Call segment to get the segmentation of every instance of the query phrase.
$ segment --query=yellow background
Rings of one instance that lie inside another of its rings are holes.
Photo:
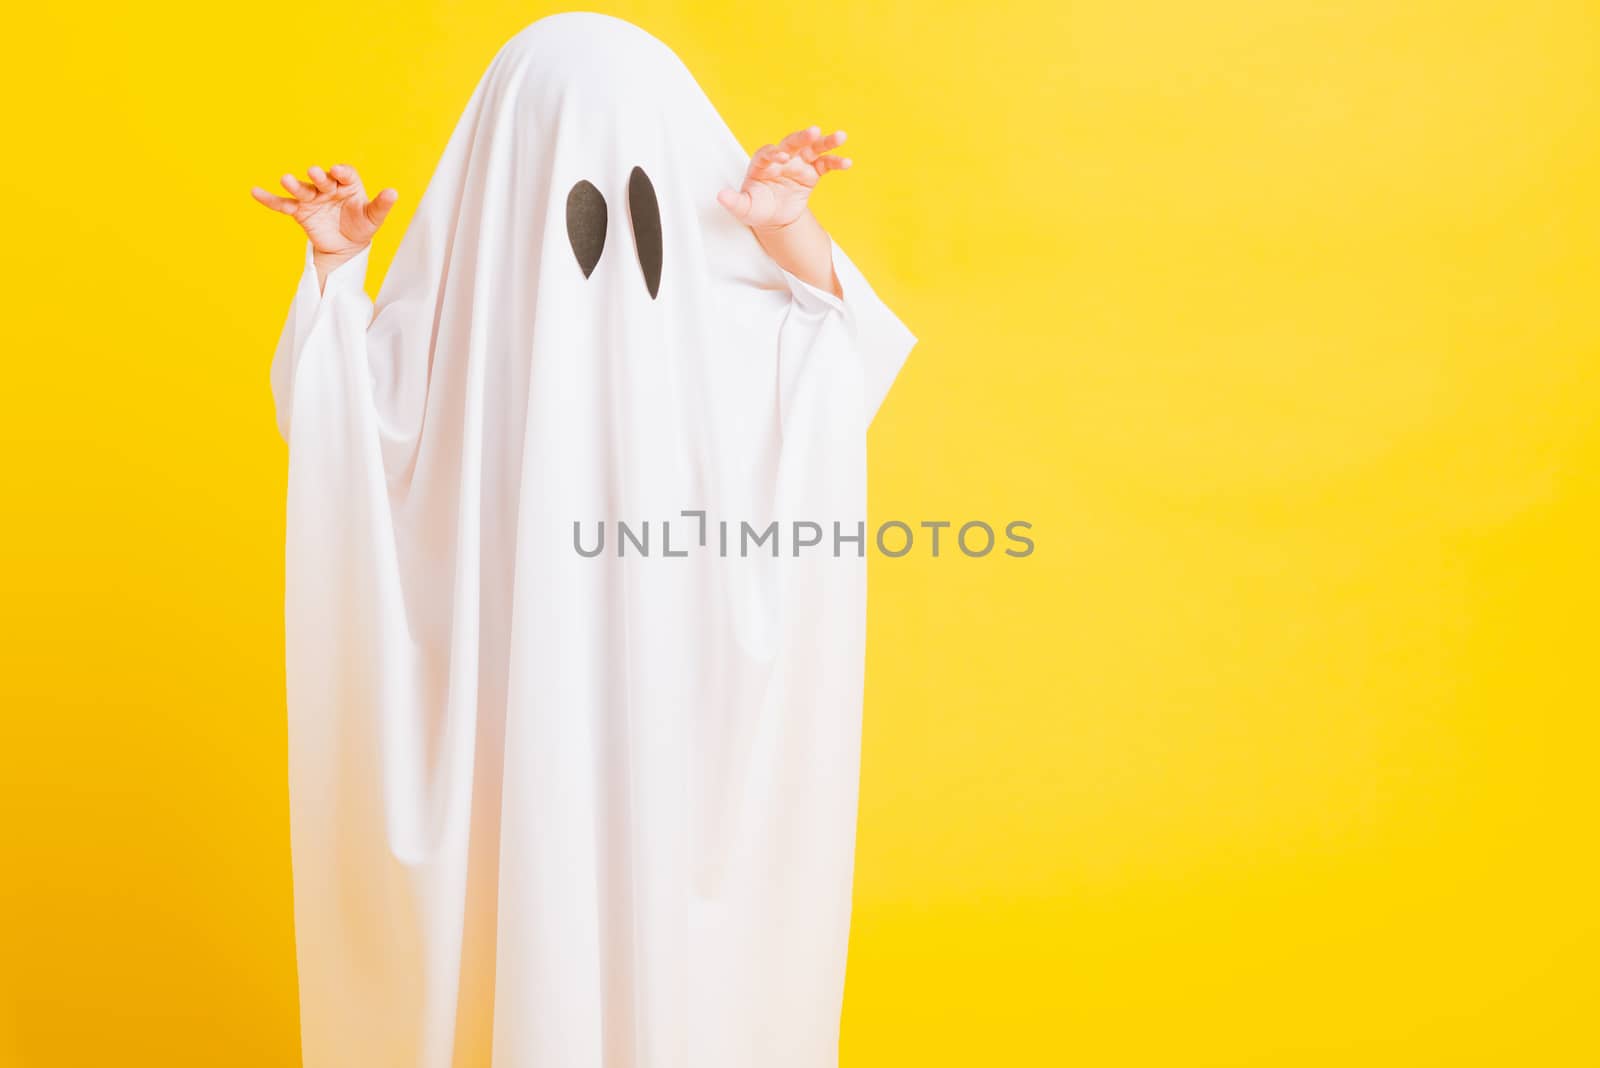
[[[813,120],[849,129],[858,169],[828,181],[817,211],[922,340],[871,433],[875,517],[1034,522],[1034,557],[874,559],[860,857],[843,1049],[844,1066],[1582,1065],[1600,1063],[1596,1034],[1596,519],[1600,474],[1600,11],[1592,3],[1366,0],[929,4],[606,3],[673,45],[750,148]],[[280,661],[284,448],[274,432],[266,369],[303,254],[292,224],[252,204],[247,187],[309,164],[348,161],[404,196],[373,257],[377,280],[477,77],[500,42],[548,8],[536,3],[126,6],[58,2],[9,11],[4,54],[5,357],[0,374],[0,670],[4,837],[0,876],[0,1059],[21,1065],[284,1066],[298,1063]]]

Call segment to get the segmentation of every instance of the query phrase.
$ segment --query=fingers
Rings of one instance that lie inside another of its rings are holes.
[[[364,207],[364,212],[368,220],[374,228],[380,227],[398,199],[398,194],[396,190],[389,188],[382,191]]]
[[[291,197],[281,197],[259,187],[252,187],[252,196],[265,207],[294,216],[301,205],[316,202],[320,204],[337,203],[353,199],[355,204],[362,204],[360,178],[354,167],[339,163],[327,169],[315,166],[308,168],[309,185],[286,173],[279,180]],[[383,190],[376,198],[361,205],[361,210],[374,230],[380,226],[398,199],[398,193],[393,188]]]
[[[297,200],[302,202],[312,200],[316,195],[315,190],[302,184],[294,175],[286,173],[280,179],[281,185]]]
[[[815,125],[790,134],[780,142],[779,148],[795,154],[803,154],[806,149],[821,136],[821,128]]]
[[[778,146],[769,144],[761,147],[753,156],[747,174],[753,178],[775,178],[792,157],[791,153]]]
[[[753,199],[749,193],[725,188],[718,193],[717,201],[737,219],[742,222],[749,216],[753,206]]]
[[[822,175],[837,170],[848,170],[853,164],[853,160],[847,157],[843,158],[831,155],[817,157],[813,164],[818,174]]]
[[[842,129],[824,137],[819,126],[814,125],[787,135],[776,147],[811,163],[819,156],[830,152],[845,142],[847,135]]]
[[[332,194],[341,190],[348,191],[353,187],[358,188],[360,180],[356,171],[348,165],[340,164],[325,170],[316,166],[308,167],[309,184],[301,181],[292,174],[284,174],[280,180],[283,187],[298,201],[311,201],[319,195]]]
[[[294,215],[298,201],[293,199],[277,196],[260,187],[256,186],[251,189],[252,196],[259,202],[270,209],[292,215]]]
[[[811,162],[821,156],[831,152],[845,142],[847,135],[844,130],[839,130],[825,137],[821,137],[814,141],[801,152],[801,157]]]
[[[321,167],[313,166],[308,169],[308,174],[317,191],[324,194],[332,194],[338,186]]]

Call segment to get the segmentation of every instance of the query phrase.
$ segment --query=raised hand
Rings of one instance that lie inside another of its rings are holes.
[[[829,153],[845,142],[846,134],[840,131],[824,136],[819,126],[812,126],[791,134],[776,145],[765,145],[754,154],[740,190],[725,189],[718,193],[718,201],[737,219],[758,232],[786,227],[800,219],[807,211],[808,199],[823,175],[832,171],[849,169],[853,161]]]
[[[398,198],[395,189],[385,189],[369,201],[357,171],[343,163],[325,170],[314,166],[308,169],[309,185],[290,174],[282,175],[281,182],[289,197],[278,196],[260,187],[251,188],[254,198],[268,208],[291,216],[302,227],[310,241],[321,277],[367,247]]]

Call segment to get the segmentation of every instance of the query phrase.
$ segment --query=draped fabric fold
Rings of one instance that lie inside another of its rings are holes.
[[[677,57],[643,31],[602,15],[561,15],[535,22],[497,54],[459,122],[374,302],[365,295],[366,253],[330,273],[320,293],[310,252],[270,371],[279,427],[290,447],[285,597],[292,846],[305,1065],[528,1068],[816,1068],[835,1064],[853,860],[865,618],[864,544],[866,428],[915,341],[836,246],[842,300],[786,274],[714,201],[718,188],[737,182],[748,158]],[[606,208],[571,222],[568,194],[586,181]],[[651,253],[643,181],[659,215],[659,249]]]

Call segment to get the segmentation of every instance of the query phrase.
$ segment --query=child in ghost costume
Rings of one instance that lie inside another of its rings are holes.
[[[341,165],[257,199],[298,219],[310,237],[303,276],[270,372],[279,426],[289,445],[286,617],[291,833],[304,1063],[310,1068],[825,1068],[836,1064],[854,849],[864,642],[866,429],[915,340],[804,207],[844,135],[806,129],[748,158],[679,59],[647,33],[608,16],[570,14],[537,21],[497,54],[462,115],[374,302],[363,291],[369,242],[396,194],[367,199],[355,171]]]

